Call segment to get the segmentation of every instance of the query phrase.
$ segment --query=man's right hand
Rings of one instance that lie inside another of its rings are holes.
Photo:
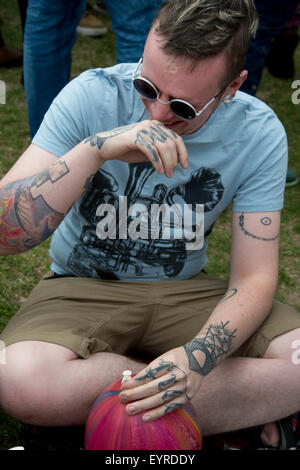
[[[169,177],[173,176],[175,169],[179,163],[184,169],[188,168],[188,156],[185,145],[181,137],[158,121],[152,120],[146,120],[139,123],[124,126],[108,131],[95,134],[84,141],[92,146],[96,146],[99,150],[99,156],[103,163],[108,160],[116,159],[132,163],[146,161],[150,161],[157,172],[162,173]]]

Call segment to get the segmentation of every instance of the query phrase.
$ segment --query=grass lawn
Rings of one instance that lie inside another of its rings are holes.
[[[0,330],[5,326],[20,304],[28,295],[31,289],[48,269],[50,262],[48,254],[49,239],[40,246],[24,254],[8,257],[0,257]],[[25,96],[21,81],[22,67],[7,69],[0,69],[0,80],[5,81],[7,92],[5,105],[0,105],[0,177],[4,175],[30,143]],[[294,306],[300,313],[299,270],[300,248],[300,219],[299,215],[300,197],[300,184],[286,190],[285,205],[282,215],[280,261],[280,272],[277,298]],[[291,81],[277,80],[265,70],[258,96],[272,107],[278,115],[286,129],[288,135],[290,167],[296,171],[300,180],[300,105],[293,104],[291,98],[293,91]],[[110,66],[115,63],[115,44],[114,35],[109,19],[104,19],[109,28],[108,34],[101,38],[79,37],[73,49],[72,77],[89,68]],[[230,245],[230,226],[231,212],[228,208],[221,216],[211,236],[209,251],[210,262],[208,268],[210,274],[228,278]],[[0,11],[2,19],[1,30],[7,46],[22,48],[22,32],[17,2],[0,1]],[[23,431],[22,425],[0,413],[0,450],[17,445],[22,445]],[[300,80],[300,46],[296,52],[296,79]]]

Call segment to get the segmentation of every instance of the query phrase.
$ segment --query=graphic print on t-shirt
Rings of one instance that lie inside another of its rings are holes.
[[[120,191],[119,183],[112,174],[102,169],[96,174],[81,202],[79,211],[86,221],[81,233],[80,242],[73,249],[68,260],[68,267],[79,276],[95,277],[98,268],[111,271],[118,276],[131,270],[136,277],[149,276],[149,269],[153,278],[175,278],[183,268],[186,261],[191,254],[189,250],[190,236],[196,233],[198,206],[202,206],[204,212],[210,212],[222,199],[224,189],[220,175],[214,169],[202,167],[192,173],[187,181],[171,186],[157,182],[152,164],[148,162],[129,165],[129,177],[124,191]],[[190,234],[183,230],[183,222],[188,219],[183,217],[183,209],[189,208],[190,215]],[[151,184],[145,189],[147,181]]]

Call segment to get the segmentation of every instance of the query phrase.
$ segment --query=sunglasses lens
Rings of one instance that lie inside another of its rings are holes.
[[[174,114],[183,119],[188,120],[194,119],[196,115],[194,109],[187,103],[175,100],[170,101],[170,108]]]
[[[158,97],[157,92],[154,87],[154,86],[149,83],[145,80],[141,78],[134,78],[133,83],[135,88],[138,92],[139,93],[146,98],[152,100],[154,100]]]

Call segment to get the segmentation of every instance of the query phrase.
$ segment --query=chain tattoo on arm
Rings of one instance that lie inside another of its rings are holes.
[[[268,237],[270,238],[258,236],[248,231],[245,227],[245,217],[243,212],[239,217],[239,226],[241,231],[246,235],[252,238],[258,240],[267,241],[274,241],[279,238],[280,234],[281,233],[277,233],[275,237]],[[261,218],[260,223],[265,226],[270,226],[272,223],[272,219],[266,216]]]

